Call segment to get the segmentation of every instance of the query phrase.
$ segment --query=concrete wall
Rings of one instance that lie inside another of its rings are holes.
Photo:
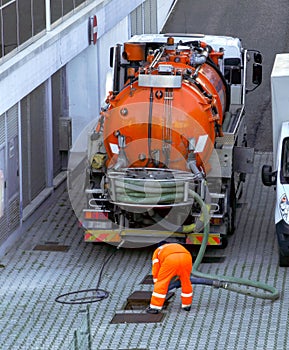
[[[91,15],[98,14],[98,37],[100,37],[106,32],[110,30],[144,0],[122,0],[121,2],[113,0],[106,5],[106,1],[95,0],[91,3],[54,29],[22,51],[4,63],[0,65],[0,115],[2,114],[50,77],[50,76],[76,57],[87,48],[89,47],[88,36],[88,20]],[[118,7],[118,11],[114,10]]]
[[[157,6],[158,10],[157,15],[158,28],[158,32],[162,32],[161,31],[167,19],[170,12],[173,8],[177,1],[178,0],[169,0],[171,1],[165,0],[157,0]]]
[[[144,2],[144,0],[95,0],[58,25],[52,27],[31,44],[23,49],[19,48],[19,52],[13,56],[0,60],[0,115],[7,125],[11,124],[12,119],[10,111],[17,110],[16,119],[19,124],[16,137],[20,137],[22,132],[21,125],[22,101],[30,97],[40,86],[44,87],[44,101],[49,102],[43,104],[42,112],[34,111],[35,116],[45,119],[43,129],[39,135],[45,134],[41,139],[44,143],[43,170],[45,168],[50,181],[43,180],[44,188],[24,209],[22,206],[23,192],[21,191],[23,174],[26,168],[22,164],[21,154],[24,146],[20,138],[18,153],[20,158],[15,160],[19,165],[19,171],[20,177],[13,184],[5,171],[5,148],[7,154],[9,139],[4,127],[1,134],[4,138],[0,151],[1,178],[3,178],[3,169],[7,188],[20,187],[20,191],[17,195],[17,207],[13,211],[17,212],[17,219],[15,225],[20,225],[12,234],[10,228],[6,229],[9,236],[5,244],[0,241],[0,250],[3,254],[9,246],[13,244],[13,240],[21,234],[21,225],[33,212],[51,193],[59,180],[63,181],[63,176],[53,180],[51,174],[53,174],[52,133],[57,131],[52,128],[52,76],[65,66],[66,86],[68,98],[68,117],[72,118],[72,134],[74,143],[81,134],[85,136],[79,143],[82,148],[86,148],[87,137],[83,130],[96,119],[109,89],[109,78],[111,71],[109,67],[109,48],[117,43],[121,43],[129,39],[131,33],[130,14]],[[150,0],[157,1],[157,32],[161,29],[174,0]],[[88,37],[88,29],[89,17],[97,15],[98,26],[97,30],[98,38],[96,45],[90,44]],[[3,212],[3,185],[1,187],[1,212]],[[32,136],[37,137],[37,132]],[[29,174],[25,175],[29,180]]]
[[[122,42],[128,39],[129,35],[129,24],[128,17],[126,17],[99,38],[96,45],[92,45],[85,50],[73,60],[67,64],[67,69],[69,101],[69,114],[73,121],[73,142],[75,142],[80,133],[86,126],[92,120],[98,117],[101,106],[105,100],[109,89],[108,81],[111,71],[109,64],[109,55],[110,47],[115,45],[118,42]]]
[[[111,70],[109,66],[109,49],[117,43],[122,43],[130,38],[130,18],[129,14],[138,6],[143,2],[141,1],[123,1],[113,0],[108,5],[103,8],[97,8],[94,13],[97,17],[98,31],[98,39],[96,45],[90,45],[77,56],[67,64],[67,69],[69,100],[69,114],[73,121],[72,125],[73,143],[75,143],[78,137],[83,133],[85,134],[84,130],[91,121],[98,117],[101,106],[105,100],[107,93],[110,89],[108,83]],[[156,33],[162,28],[172,6],[176,2],[173,0],[157,0],[157,16],[158,14]],[[82,142],[78,142],[78,147],[82,145],[86,148],[85,138]]]

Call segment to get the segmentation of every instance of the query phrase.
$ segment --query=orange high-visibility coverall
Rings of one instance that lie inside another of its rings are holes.
[[[152,259],[152,272],[154,283],[154,288],[151,299],[150,306],[153,309],[161,310],[163,305],[164,304],[170,281],[174,276],[178,276],[180,279],[182,291],[181,296],[182,304],[182,308],[191,306],[193,295],[193,288],[190,279],[190,275],[192,268],[192,258],[190,253],[182,245],[175,243],[165,244],[159,247],[154,251]]]

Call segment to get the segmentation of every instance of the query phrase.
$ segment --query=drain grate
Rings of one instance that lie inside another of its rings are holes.
[[[126,310],[144,310],[148,307],[151,298],[152,292],[146,291],[134,291],[127,299],[127,300],[126,304],[124,308]],[[166,309],[169,303],[169,300],[174,296],[174,292],[169,292],[166,297],[165,304],[164,302],[163,309]]]
[[[156,314],[150,314],[145,312],[145,310],[149,305],[150,300],[152,292],[146,291],[135,291],[127,298],[127,302],[123,310],[129,310],[131,311],[119,312],[116,313],[111,321],[112,324],[121,323],[154,323],[161,322],[165,314],[161,312],[162,313]],[[168,292],[165,302],[162,309],[166,309],[172,296],[174,296],[174,292]],[[140,310],[140,312],[135,312],[136,310]]]
[[[142,313],[121,313],[115,314],[115,315],[111,321],[111,324],[124,323],[156,323],[161,322],[164,316],[164,313],[154,314],[149,314],[144,312]]]
[[[151,285],[153,284],[153,280],[152,275],[146,275],[142,281],[139,283],[143,284],[147,284]]]
[[[42,251],[47,251],[62,252],[66,252],[69,250],[70,246],[64,245],[59,245],[58,243],[50,242],[46,242],[48,243],[36,245],[33,249],[33,250]]]

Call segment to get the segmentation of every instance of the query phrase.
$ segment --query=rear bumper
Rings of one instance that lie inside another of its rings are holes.
[[[154,244],[167,239],[175,239],[187,244],[200,245],[203,239],[203,233],[193,233],[185,234],[173,232],[165,231],[150,230],[140,229],[125,229],[121,230],[86,230],[84,237],[85,242],[98,242],[115,243],[119,243],[124,240],[129,242],[146,243],[150,243]],[[208,245],[221,245],[221,233],[209,233]]]

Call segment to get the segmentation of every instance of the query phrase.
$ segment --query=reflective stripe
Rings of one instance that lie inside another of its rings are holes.
[[[157,282],[157,278],[154,278],[153,281],[154,283]]]
[[[159,259],[154,259],[152,262],[153,266],[154,264],[159,262]]]
[[[191,307],[191,304],[182,304],[182,308],[189,307]]]
[[[158,293],[154,292],[153,291],[152,296],[160,298],[166,298],[166,294],[160,294]]]
[[[160,310],[163,308],[152,304],[150,304],[150,308]]]
[[[193,295],[193,293],[187,293],[189,294],[183,293],[181,293],[181,296],[184,297],[192,297]]]
[[[157,249],[159,249],[158,254],[158,256],[163,248],[164,248],[169,244],[166,244],[161,246]]]

